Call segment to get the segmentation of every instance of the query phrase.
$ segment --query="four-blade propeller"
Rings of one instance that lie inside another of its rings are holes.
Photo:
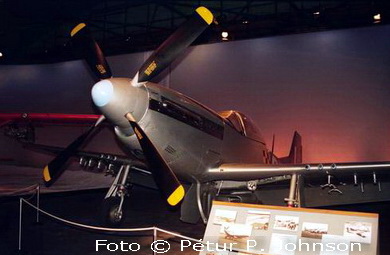
[[[160,46],[145,62],[139,70],[132,81],[132,86],[138,87],[154,78],[160,73],[202,33],[213,21],[213,15],[206,7],[199,7],[193,15],[166,40]],[[185,190],[172,170],[144,131],[137,122],[131,113],[127,113],[124,117],[128,120],[135,133],[156,183],[163,196],[171,206],[175,206],[184,198]],[[108,79],[112,77],[111,71],[102,51],[97,43],[92,37],[85,23],[80,23],[71,31],[71,35],[74,45],[80,48],[85,55],[85,59],[91,69],[99,80]],[[65,165],[69,158],[75,154],[78,149],[100,123],[103,118],[100,118],[96,124],[72,143],[45,167],[43,174],[44,181],[47,186],[51,185],[55,182],[65,169]]]

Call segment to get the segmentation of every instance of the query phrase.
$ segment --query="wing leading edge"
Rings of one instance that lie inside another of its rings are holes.
[[[72,124],[91,124],[95,122],[101,115],[87,114],[73,114],[51,113],[0,113],[0,127],[10,123],[30,122],[43,123],[49,123]]]
[[[385,161],[381,162],[372,162],[338,163],[299,164],[243,164],[235,163],[223,164],[215,168],[208,169],[207,176],[207,180],[224,180],[245,181],[275,176],[294,174],[294,173],[308,175],[318,175],[322,173],[335,175],[338,174],[370,173],[375,172],[386,172],[390,173],[390,161]]]
[[[132,169],[143,173],[148,175],[152,175],[144,161],[138,159],[132,156],[125,156],[109,154],[100,153],[94,152],[90,152],[78,150],[72,157],[79,157],[79,158],[83,157],[87,159],[93,159],[96,161],[101,161],[107,166],[111,164],[119,166],[122,165],[130,165]],[[29,143],[24,143],[23,145],[25,148],[40,152],[53,154],[56,155],[61,152],[64,148],[53,146]]]

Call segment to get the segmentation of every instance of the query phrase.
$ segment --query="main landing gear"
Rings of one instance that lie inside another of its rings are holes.
[[[108,226],[115,227],[121,225],[125,219],[124,212],[125,207],[124,203],[125,197],[129,195],[129,191],[128,191],[131,187],[128,180],[130,169],[129,165],[121,166],[121,167],[112,184],[106,195],[102,205],[101,214],[101,221],[104,226]]]

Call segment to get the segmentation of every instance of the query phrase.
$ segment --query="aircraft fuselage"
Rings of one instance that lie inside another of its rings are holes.
[[[256,139],[249,138],[242,132],[237,131],[227,120],[208,108],[180,93],[153,83],[149,82],[139,87],[131,87],[131,79],[113,78],[102,82],[112,82],[112,94],[109,102],[103,105],[97,101],[93,94],[94,103],[100,108],[102,112],[115,126],[115,132],[122,143],[135,155],[139,154],[141,150],[138,141],[124,115],[128,112],[132,112],[139,124],[147,134],[171,168],[180,179],[188,182],[201,181],[206,177],[206,171],[210,168],[225,163],[235,162],[258,163],[266,163],[267,153],[265,142],[259,135]]]

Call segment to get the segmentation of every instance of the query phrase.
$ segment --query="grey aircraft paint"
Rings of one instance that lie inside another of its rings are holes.
[[[133,87],[128,79],[114,78],[108,80],[112,83],[114,90],[112,99],[106,104],[100,107],[102,112],[115,126],[115,130],[118,137],[131,151],[141,150],[138,142],[128,123],[124,117],[127,112],[132,112],[152,141],[173,170],[181,179],[191,182],[195,180],[202,181],[209,168],[216,167],[223,163],[233,162],[238,163],[266,163],[263,156],[266,149],[264,141],[259,134],[257,140],[252,139],[250,133],[245,135],[234,128],[232,124],[217,113],[182,94],[150,82],[138,87]],[[95,102],[99,99],[94,98]]]

